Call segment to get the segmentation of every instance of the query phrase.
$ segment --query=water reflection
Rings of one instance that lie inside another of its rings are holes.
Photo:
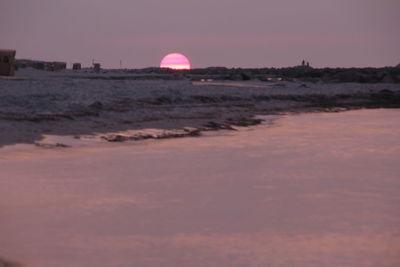
[[[246,130],[201,138],[178,139],[86,148],[74,148],[66,150],[47,150],[32,157],[0,159],[1,176],[0,183],[0,249],[0,255],[10,257],[31,266],[132,266],[133,262],[138,266],[358,266],[394,266],[400,262],[400,239],[399,184],[400,126],[398,110],[371,110],[329,114],[312,114],[297,116],[287,116],[278,121],[279,127],[262,126]]]

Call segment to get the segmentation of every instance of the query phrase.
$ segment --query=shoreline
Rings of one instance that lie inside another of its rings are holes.
[[[400,135],[398,120],[399,109],[380,109],[330,113],[312,113],[265,117],[267,123],[253,128],[207,134],[200,138],[184,138],[169,140],[131,142],[118,144],[104,142],[98,145],[55,149],[26,148],[31,146],[23,146],[0,153],[1,167],[5,177],[0,192],[7,219],[3,224],[4,247],[0,259],[33,266],[89,266],[130,265],[133,259],[140,265],[158,266],[152,259],[175,266],[185,264],[180,255],[196,255],[206,266],[210,255],[215,255],[216,266],[229,266],[233,262],[228,256],[235,255],[242,256],[242,250],[246,249],[245,265],[259,264],[267,265],[277,259],[287,259],[288,265],[302,257],[302,263],[331,262],[335,266],[341,263],[342,255],[346,255],[349,262],[379,262],[391,266],[398,258],[386,255],[397,255],[399,217],[397,213],[398,187],[398,162],[399,148],[395,145]],[[70,257],[60,257],[66,251],[81,251]],[[46,141],[57,141],[57,136],[48,136]],[[237,244],[244,244],[238,251]]]
[[[254,117],[260,115],[276,115],[288,113],[331,112],[360,109],[381,108],[400,108],[400,84],[339,84],[287,82],[267,83],[256,81],[219,85],[218,81],[213,84],[197,85],[188,80],[168,81],[140,80],[91,80],[75,78],[66,75],[48,76],[37,76],[33,73],[30,79],[16,80],[0,80],[0,147],[16,144],[33,144],[43,139],[43,135],[68,135],[72,136],[91,135],[105,135],[104,139],[112,142],[131,140],[171,138],[197,135],[203,131],[230,129],[235,126],[250,126],[260,124]],[[149,136],[113,137],[109,134],[123,131],[149,129],[171,130],[183,132],[155,137]],[[254,83],[264,84],[269,86],[254,86]]]
[[[204,132],[217,131],[221,130],[236,131],[236,127],[250,127],[262,124],[266,120],[255,118],[258,116],[271,116],[293,115],[319,113],[335,113],[367,109],[394,108],[392,107],[355,107],[319,108],[311,109],[291,110],[261,114],[253,114],[246,117],[234,118],[236,119],[229,118],[226,120],[211,120],[201,124],[202,120],[196,121],[188,121],[187,125],[183,120],[178,123],[181,127],[174,127],[171,124],[167,127],[162,128],[165,122],[161,122],[160,127],[153,127],[157,125],[152,122],[153,128],[160,131],[157,133],[149,133],[147,127],[142,127],[138,129],[126,128],[116,131],[110,128],[110,131],[82,132],[78,134],[55,133],[50,135],[65,136],[73,136],[74,139],[80,139],[85,136],[99,136],[101,140],[104,140],[111,143],[134,141],[170,139],[176,138],[195,137],[201,137]],[[62,142],[46,143],[41,142],[48,133],[40,134],[40,138],[35,132],[23,134],[23,138],[36,138],[29,141],[4,143],[0,142],[0,148],[11,145],[24,144],[29,144],[44,148],[69,148],[70,146]],[[69,129],[68,133],[80,132],[82,129]],[[20,140],[21,136],[14,136],[15,140]],[[131,134],[129,131],[136,131],[140,132]],[[105,129],[109,129],[107,126]]]

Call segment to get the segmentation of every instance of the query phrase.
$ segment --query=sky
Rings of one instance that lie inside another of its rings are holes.
[[[171,52],[185,53],[194,69],[213,66],[238,67],[282,67],[298,65],[304,59],[315,67],[373,67],[392,66],[400,63],[400,0],[184,0],[0,0],[0,49],[17,49],[17,58],[72,62],[80,62],[85,66],[89,66],[93,59],[108,68],[119,68],[121,59],[123,68],[140,68],[160,65],[161,58]]]

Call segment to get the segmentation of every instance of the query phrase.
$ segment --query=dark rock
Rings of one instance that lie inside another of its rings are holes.
[[[383,89],[376,93],[371,94],[370,97],[371,100],[375,105],[389,107],[399,107],[400,105],[400,94],[391,90],[385,89]]]
[[[247,118],[242,118],[238,120],[237,120],[232,123],[232,125],[237,126],[245,127],[250,126],[261,124],[263,120],[259,119]]]
[[[381,81],[383,83],[395,83],[395,81],[391,74],[387,73],[386,73]]]
[[[242,72],[241,75],[241,79],[244,80],[251,80],[252,78],[252,74],[249,72]]]
[[[204,125],[207,128],[203,130],[211,130],[209,129],[216,130],[234,130],[229,124],[217,123],[213,121],[209,121],[208,123]]]
[[[395,93],[391,90],[387,89],[383,89],[379,91],[376,95],[380,97],[380,98],[387,99],[393,98]]]
[[[340,99],[347,99],[351,98],[351,95],[347,94],[337,94],[336,97]]]
[[[109,142],[123,142],[129,140],[127,136],[117,135],[110,135],[106,136],[102,136],[101,138]]]
[[[333,78],[339,82],[359,82],[363,80],[363,78],[362,74],[356,71],[353,70],[350,70],[346,71],[340,72],[334,76],[335,77]]]
[[[209,103],[213,103],[218,102],[218,99],[214,98],[216,97],[212,97],[199,95],[197,96],[191,96],[192,99],[196,101],[194,102]]]
[[[63,148],[68,148],[71,146],[60,143],[52,144],[39,143],[36,143],[34,144],[38,147],[45,148],[58,148],[56,147]],[[1,267],[1,264],[0,266]]]
[[[88,108],[98,111],[102,110],[103,108],[103,104],[101,102],[97,101],[93,103],[88,106]]]
[[[149,139],[166,139],[173,138],[188,137],[192,137],[199,136],[201,133],[201,129],[194,128],[196,129],[184,129],[183,132],[165,132],[159,135],[145,134],[136,134],[131,136],[119,135],[112,135],[102,136],[101,138],[109,142],[118,142],[133,141],[137,141]]]
[[[172,104],[173,102],[169,97],[165,96],[162,96],[158,98],[154,101],[154,104],[160,105],[163,104]]]

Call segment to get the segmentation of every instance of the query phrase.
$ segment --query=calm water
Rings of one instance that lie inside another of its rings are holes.
[[[133,144],[104,144],[78,148],[36,149],[0,149],[0,256],[22,263],[29,267],[112,266],[124,267],[133,266],[212,266],[400,266],[400,110],[385,110],[381,109],[324,114],[312,114],[281,117],[272,124],[234,132],[220,133],[216,136],[144,142]]]

